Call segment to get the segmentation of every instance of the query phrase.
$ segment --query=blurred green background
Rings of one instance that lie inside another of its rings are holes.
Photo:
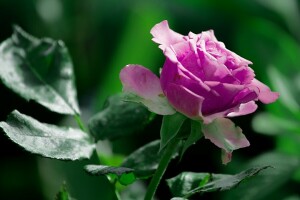
[[[122,91],[121,84],[118,77],[119,71],[127,64],[140,64],[149,68],[157,74],[164,61],[164,56],[158,48],[151,40],[150,29],[157,23],[166,19],[175,31],[186,34],[190,31],[196,33],[213,28],[218,39],[226,44],[227,48],[252,61],[258,79],[266,83],[274,90],[281,93],[280,101],[268,106],[260,104],[259,110],[254,114],[233,119],[244,131],[251,144],[249,148],[234,151],[233,161],[227,166],[221,165],[219,149],[206,140],[201,140],[189,150],[179,165],[176,160],[164,177],[169,178],[183,171],[208,172],[220,173],[225,172],[233,173],[242,170],[242,165],[263,154],[263,161],[273,161],[285,166],[279,177],[272,182],[265,183],[269,189],[264,189],[265,194],[254,199],[299,199],[300,162],[291,163],[291,159],[300,159],[300,59],[300,2],[296,0],[229,0],[225,1],[211,0],[90,0],[28,0],[24,1],[0,0],[0,36],[1,42],[12,34],[12,24],[17,24],[36,37],[48,37],[64,40],[69,49],[74,63],[79,102],[83,113],[83,117],[87,118],[101,109],[106,97]],[[53,199],[64,179],[74,197],[78,199],[95,199],[110,200],[112,191],[105,178],[88,177],[81,168],[87,161],[73,163],[44,159],[26,152],[1,133],[0,139],[0,153],[2,161],[0,167],[0,199],[49,199]],[[1,85],[1,109],[0,116],[1,122],[15,108],[44,122],[53,123],[69,123],[66,117],[52,113],[32,102],[26,102]],[[160,116],[157,118],[142,131],[130,137],[108,144],[109,150],[115,153],[126,155],[143,144],[159,137]],[[204,195],[204,199],[229,199],[236,194],[233,192]],[[159,199],[170,199],[170,193],[163,182],[158,191]],[[282,156],[276,157],[274,152],[280,152]]]

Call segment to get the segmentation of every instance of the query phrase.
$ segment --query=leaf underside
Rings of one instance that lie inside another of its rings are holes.
[[[134,173],[133,174],[134,170],[129,168],[123,167],[117,167],[101,165],[89,165],[85,166],[86,173],[87,172],[92,175],[115,175],[118,177],[118,181],[122,184],[124,185],[128,185],[132,183],[136,180]]]

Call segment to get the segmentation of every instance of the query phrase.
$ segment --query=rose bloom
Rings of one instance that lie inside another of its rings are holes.
[[[242,140],[236,141],[242,134],[240,129],[235,129],[234,124],[228,119],[223,119],[226,117],[231,117],[249,114],[255,111],[257,108],[255,101],[260,101],[265,104],[272,103],[278,98],[279,94],[270,90],[270,88],[256,79],[254,72],[248,65],[252,63],[227,49],[223,43],[217,40],[212,30],[206,31],[199,34],[195,34],[191,32],[186,36],[177,33],[170,29],[167,21],[164,21],[154,26],[151,31],[154,42],[158,43],[166,58],[160,75],[160,79],[149,70],[139,65],[128,65],[121,71],[120,76],[123,86],[124,91],[131,94],[129,99],[142,103],[155,113],[163,115],[169,115],[174,114],[175,110],[194,120],[198,120],[204,123],[202,130],[206,138],[210,139],[213,143],[222,148],[227,152],[232,152],[223,146],[224,141],[218,140],[218,136],[214,136],[212,125],[221,129],[226,127],[227,132],[223,130],[222,134],[227,140],[231,140],[230,145],[239,144],[230,149],[236,149],[250,145],[243,134]]]

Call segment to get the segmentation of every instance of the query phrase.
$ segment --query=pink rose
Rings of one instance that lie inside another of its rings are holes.
[[[133,100],[142,103],[155,113],[163,115],[170,115],[177,111],[194,120],[198,120],[203,121],[204,125],[202,130],[206,138],[210,139],[213,143],[222,148],[227,152],[227,158],[230,159],[232,149],[248,146],[249,144],[245,137],[240,137],[242,133],[240,129],[234,128],[234,124],[229,120],[223,117],[231,117],[249,114],[255,111],[257,108],[255,101],[259,100],[265,104],[274,102],[278,98],[279,94],[271,91],[268,87],[256,79],[254,72],[248,65],[252,63],[227,49],[224,44],[216,39],[212,30],[203,32],[199,34],[195,34],[191,32],[186,37],[170,29],[167,21],[163,21],[154,26],[151,31],[154,42],[158,43],[166,58],[164,65],[162,69],[160,79],[149,70],[139,65],[128,65],[121,71],[120,76],[125,91],[130,93]],[[216,134],[210,132],[219,127],[221,133],[226,140],[230,140],[233,145],[229,148],[224,146],[224,141],[220,141]],[[222,127],[231,127],[229,132],[222,131]]]

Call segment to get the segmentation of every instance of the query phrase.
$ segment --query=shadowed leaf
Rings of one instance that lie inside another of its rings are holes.
[[[177,112],[175,114],[171,115],[165,115],[163,118],[162,124],[161,128],[160,133],[161,138],[160,151],[166,147],[172,139],[176,137],[176,136],[179,132],[184,122],[187,118],[183,115]]]
[[[254,176],[262,170],[269,168],[269,166],[262,167],[255,167],[241,172],[241,173],[234,175],[220,174],[198,173],[188,172],[184,172],[173,178],[167,180],[168,185],[175,196],[183,197],[187,198],[197,193],[210,192],[227,190],[231,189],[235,187],[243,181],[250,177]]]
[[[88,125],[90,131],[94,136],[98,140],[110,139],[111,140],[134,133],[143,128],[151,121],[151,116],[153,116],[143,105],[135,103],[123,101],[123,94],[119,94],[110,97],[107,101],[106,105],[104,109],[90,119]]]
[[[297,169],[299,169],[300,164],[299,159],[295,156],[290,156],[283,154],[272,152],[268,152],[257,157],[252,160],[244,165],[243,167],[247,168],[257,166],[265,165],[269,165],[273,167],[272,169],[263,171],[256,176],[250,179],[242,184],[237,188],[233,190],[228,191],[223,195],[224,199],[229,200],[233,199],[254,200],[274,199],[278,193],[280,194],[283,187],[290,179],[295,173]]]
[[[128,167],[134,169],[134,174],[135,174],[137,178],[148,178],[153,175],[158,166],[161,156],[159,152],[160,142],[161,141],[157,140],[146,144],[147,145],[141,147],[131,154],[126,158],[122,165],[124,167]],[[177,151],[175,152],[174,150],[173,158],[174,158],[178,155]]]
[[[63,185],[58,193],[56,194],[55,199],[56,200],[76,200],[70,196],[68,192],[65,184],[63,184]]]

